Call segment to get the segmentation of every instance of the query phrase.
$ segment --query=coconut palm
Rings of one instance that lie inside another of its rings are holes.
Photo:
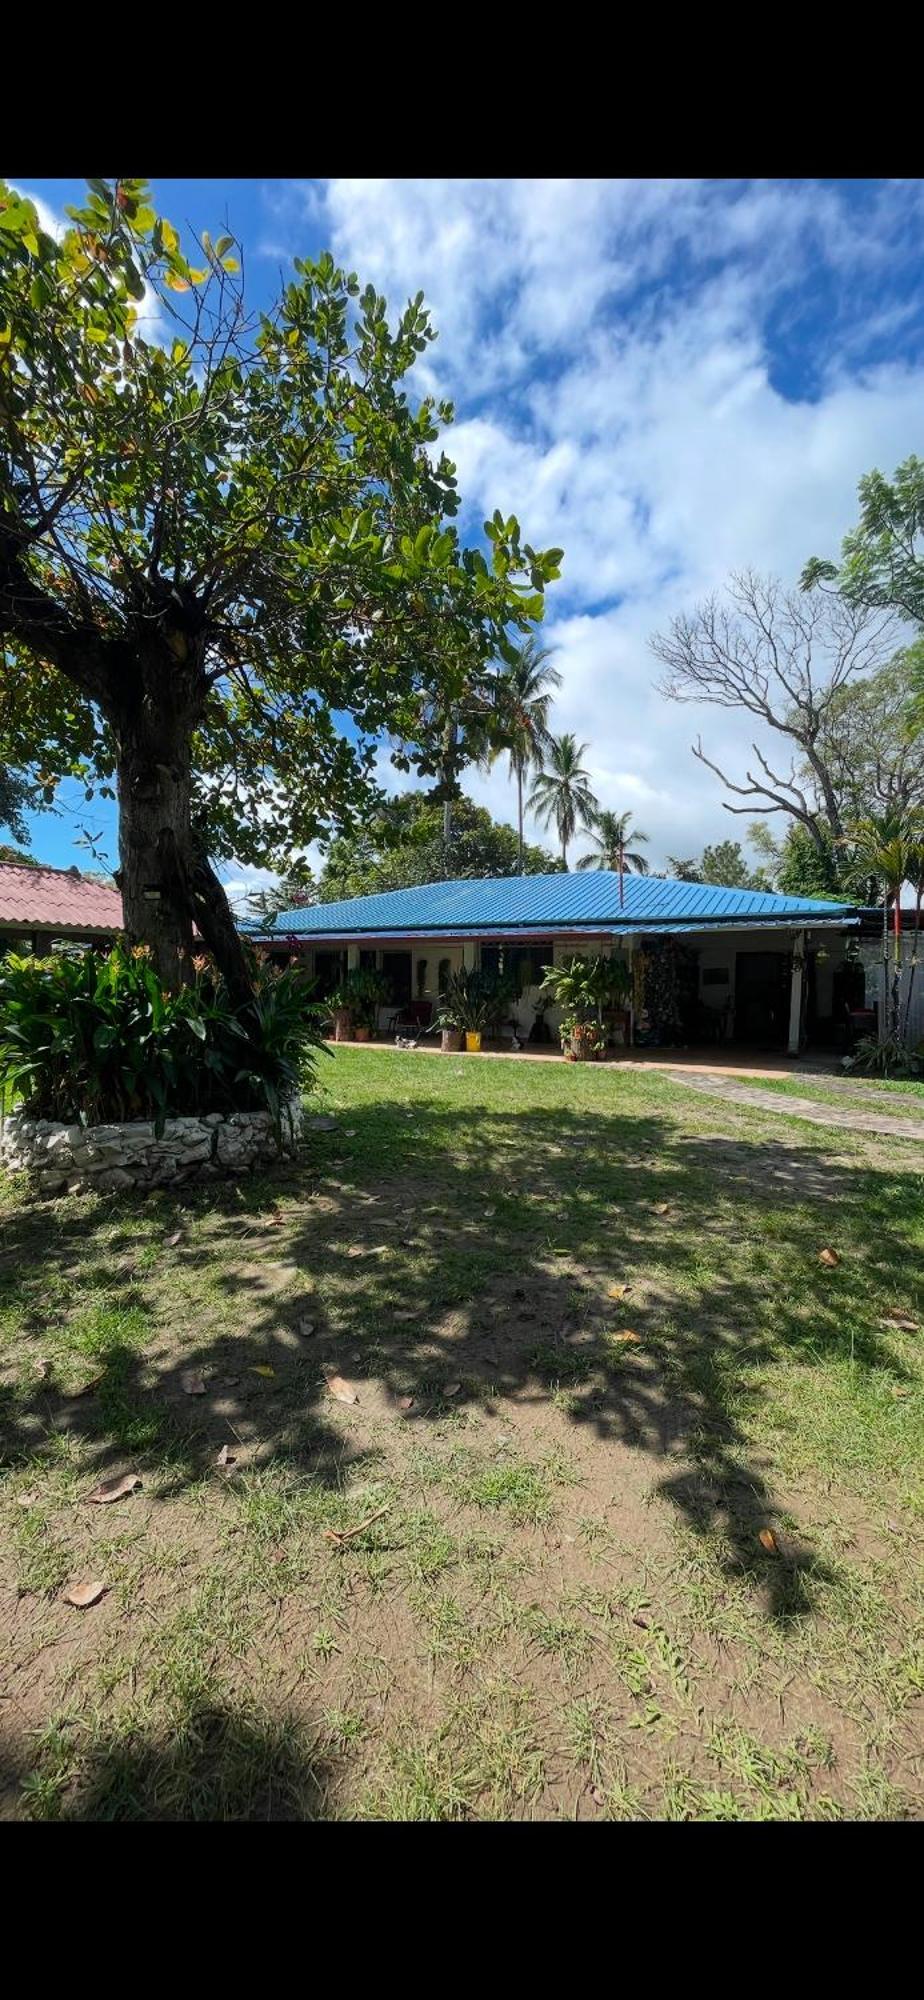
[[[531,637],[518,649],[515,661],[507,666],[497,684],[497,721],[494,744],[488,758],[489,763],[499,754],[508,754],[510,776],[516,781],[518,818],[518,874],[523,874],[524,835],[523,824],[525,779],[531,769],[539,770],[553,740],[549,727],[552,690],[561,685],[561,674],[550,664],[551,652]]]
[[[588,826],[594,823],[599,809],[597,800],[590,788],[589,775],[581,761],[588,748],[586,744],[578,744],[572,733],[550,738],[543,767],[536,777],[526,806],[546,828],[554,822],[560,842],[563,866],[567,871],[567,851],[569,842],[573,839],[579,822]]]
[[[703,878],[699,862],[696,857],[685,858],[668,855],[667,860],[669,871],[672,878],[689,883],[696,884],[702,883]]]
[[[602,809],[596,816],[590,829],[594,851],[581,857],[576,865],[579,870],[594,869],[610,870],[622,874],[627,871],[642,875],[649,873],[649,863],[646,857],[630,846],[630,841],[642,845],[648,844],[648,836],[639,829],[629,829],[633,815],[630,810],[620,814]]]

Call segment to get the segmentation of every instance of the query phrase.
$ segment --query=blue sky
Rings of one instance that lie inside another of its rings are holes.
[[[269,303],[292,257],[327,247],[397,304],[422,287],[440,332],[419,381],[454,398],[457,420],[445,443],[458,465],[467,535],[496,507],[518,513],[529,540],[565,548],[564,576],[551,595],[545,634],[563,677],[555,725],[578,732],[602,803],[632,810],[651,836],[651,857],[696,852],[706,840],[741,835],[745,824],[722,811],[720,786],[689,754],[700,727],[716,757],[740,768],[750,736],[734,716],[669,706],[654,690],[649,635],[744,565],[794,580],[809,553],[834,551],[855,516],[857,478],[875,464],[889,470],[924,440],[924,182],[212,180],[155,181],[156,202],[178,227],[229,228],[243,241],[250,298]],[[72,810],[35,822],[34,851],[50,861],[71,862],[78,822]],[[24,174],[10,177],[59,215],[83,185]],[[468,789],[501,816],[510,817],[513,800],[500,768]],[[112,814],[94,811],[88,821],[114,857]],[[239,895],[251,871],[225,870]],[[395,790],[401,782],[383,757],[382,781]]]

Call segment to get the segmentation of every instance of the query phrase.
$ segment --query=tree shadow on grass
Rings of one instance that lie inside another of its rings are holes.
[[[759,1378],[787,1350],[808,1366],[848,1353],[857,1371],[905,1374],[878,1331],[886,1272],[902,1267],[921,1192],[918,1172],[889,1172],[887,1200],[876,1198],[880,1177],[781,1139],[688,1135],[652,1110],[632,1115],[583,1109],[467,1107],[381,1098],[352,1108],[297,1168],[239,1189],[224,1187],[189,1194],[187,1231],[176,1251],[178,1285],[207,1271],[219,1308],[152,1356],[118,1345],[105,1355],[98,1387],[68,1403],[47,1382],[17,1399],[6,1415],[10,1457],[29,1456],[47,1429],[66,1429],[97,1446],[100,1473],[148,1450],[158,1462],[162,1498],[213,1467],[218,1446],[231,1441],[317,1485],[335,1488],[378,1450],[333,1415],[327,1378],[344,1375],[358,1391],[360,1420],[391,1417],[424,1432],[471,1401],[491,1416],[499,1394],[526,1408],[556,1398],[574,1427],[665,1464],[655,1488],[694,1531],[724,1549],[728,1571],[753,1577],[772,1617],[784,1622],[811,1609],[811,1583],[827,1574],[795,1532],[768,1555],[758,1537],[776,1509],[766,1475],[741,1424],[742,1399],[767,1400]],[[20,1255],[16,1291],[26,1327],[40,1325],[42,1289],[55,1262],[73,1254],[73,1234],[43,1232],[41,1208],[15,1212],[5,1234]],[[843,1272],[819,1266],[819,1247],[833,1240],[849,1255],[850,1327],[845,1324]],[[723,1257],[744,1233],[749,1254],[723,1273]],[[114,1201],[106,1216],[122,1218],[130,1246],[134,1210]],[[134,1298],[139,1281],[128,1269],[113,1296]],[[188,1395],[189,1372],[201,1373],[205,1394]],[[619,1329],[628,1322],[640,1342],[619,1344]],[[612,1284],[629,1286],[624,1303],[609,1297]]]
[[[324,1820],[331,1816],[329,1793],[336,1770],[303,1717],[277,1716],[227,1698],[192,1704],[168,1723],[127,1726],[120,1732],[95,1734],[90,1742],[77,1748],[77,1777],[59,1776],[54,1750],[30,1749],[7,1765],[6,1788],[10,1797],[18,1795],[27,1814],[70,1822],[129,1821],[271,1822]]]

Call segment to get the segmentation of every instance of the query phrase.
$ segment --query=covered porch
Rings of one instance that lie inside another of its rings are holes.
[[[519,1053],[559,1058],[558,1010],[542,1001],[544,969],[577,955],[622,954],[630,974],[630,1003],[623,1016],[608,1023],[607,1060],[691,1061],[700,1057],[714,1068],[734,1055],[736,1068],[770,1064],[772,1073],[805,1051],[838,1057],[849,1047],[855,1023],[866,1022],[865,970],[842,919],[800,927],[766,924],[559,931],[494,931],[475,935],[410,933],[390,936],[294,935],[272,941],[277,954],[297,955],[316,979],[318,998],[327,998],[350,969],[374,969],[388,981],[389,1001],[377,1013],[376,1038],[393,1038],[397,1024],[413,1029],[422,1046],[435,1045],[440,998],[452,973],[465,968],[486,970],[506,976],[515,987],[509,1017],[492,1043],[497,1054],[519,1045]]]

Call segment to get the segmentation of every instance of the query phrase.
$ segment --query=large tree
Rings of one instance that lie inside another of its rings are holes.
[[[384,301],[326,255],[296,265],[271,314],[248,313],[234,239],[204,237],[193,267],[170,223],[156,215],[142,180],[94,181],[61,241],[42,231],[34,206],[0,183],[0,640],[4,644],[0,760],[37,774],[49,793],[66,774],[117,791],[121,883],[127,932],[149,944],[166,985],[177,983],[197,926],[241,1002],[250,995],[249,969],[210,854],[273,866],[369,804],[374,752],[388,730],[407,736],[411,762],[421,745],[408,718],[460,673],[476,676],[542,614],[544,585],[558,572],[557,559],[522,546],[516,521],[493,521],[490,556],[462,548],[449,519],[458,507],[452,465],[432,448],[450,406],[408,400],[405,378],[433,335],[420,294],[390,326]]]
[[[333,841],[318,883],[319,899],[324,902],[444,880],[446,865],[441,802],[431,793],[411,792],[384,803],[362,827]],[[555,871],[557,862],[543,847],[524,844],[521,870],[518,838],[513,828],[497,821],[463,794],[455,800],[451,874],[455,877],[487,877]]]
[[[876,469],[859,481],[860,517],[857,526],[844,537],[840,563],[816,557],[811,558],[802,575],[803,590],[830,585],[855,604],[893,612],[920,631],[924,628],[924,461],[913,454],[898,467],[891,481]],[[908,735],[917,740],[924,732],[924,646],[919,642],[909,650],[910,696],[907,711]]]
[[[718,776],[733,799],[724,801],[725,809],[735,814],[783,813],[801,825],[822,853],[829,839],[839,840],[844,831],[844,807],[828,750],[826,734],[851,682],[884,666],[895,645],[895,627],[889,611],[868,606],[822,588],[788,591],[777,580],[746,572],[732,577],[724,598],[711,597],[691,613],[678,615],[652,647],[666,669],[659,686],[670,699],[742,711],[783,742],[784,758],[779,760],[768,743],[752,742],[754,762],[741,781],[731,778],[706,752],[699,738],[693,754]]]

